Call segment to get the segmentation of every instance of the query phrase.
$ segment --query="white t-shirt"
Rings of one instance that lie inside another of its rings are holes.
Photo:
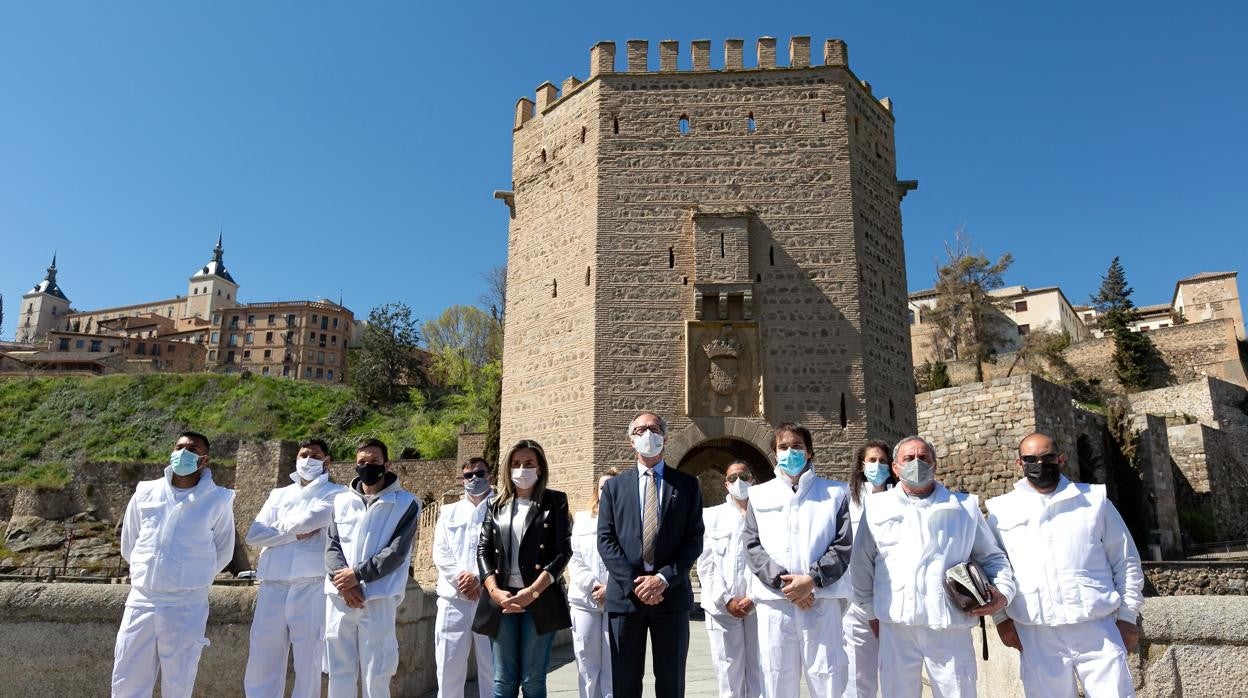
[[[524,498],[515,498],[511,510],[511,526],[510,557],[508,586],[517,589],[525,587],[520,570],[519,554],[521,541],[525,532],[528,513],[533,504],[531,500]]]

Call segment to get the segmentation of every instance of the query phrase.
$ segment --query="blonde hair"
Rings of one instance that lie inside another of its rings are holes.
[[[589,510],[593,516],[598,516],[600,495],[599,487],[595,486],[589,501]],[[613,467],[611,467],[603,473],[603,476],[610,478],[619,474],[619,470]],[[600,481],[602,476],[598,477]]]
[[[544,493],[549,474],[548,462],[544,450],[537,441],[527,439],[521,439],[508,452],[499,470],[497,503],[501,505],[510,502],[515,496],[515,487],[510,475],[511,467],[511,461],[517,451],[528,449],[535,452],[539,467],[539,476],[530,494],[531,501],[540,502]]]

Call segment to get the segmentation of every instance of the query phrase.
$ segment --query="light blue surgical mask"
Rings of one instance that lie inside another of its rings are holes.
[[[883,485],[888,479],[891,474],[891,467],[888,463],[882,462],[863,462],[863,473],[868,482],[875,486]]]
[[[793,448],[777,450],[777,465],[785,474],[791,477],[796,477],[805,469],[807,462],[806,454],[804,450]]]
[[[174,474],[180,476],[187,476],[193,474],[198,469],[200,456],[197,454],[186,449],[179,449],[172,452],[169,463]]]

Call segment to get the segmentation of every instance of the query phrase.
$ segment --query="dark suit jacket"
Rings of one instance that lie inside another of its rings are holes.
[[[665,465],[660,495],[660,525],[656,542],[654,573],[662,574],[669,585],[660,604],[650,606],[642,603],[633,592],[635,578],[645,574],[642,553],[642,526],[636,464],[607,481],[600,498],[598,526],[598,550],[609,575],[606,594],[606,611],[618,613],[650,612],[655,613],[686,611],[692,609],[692,593],[688,577],[689,571],[701,553],[703,540],[702,499],[698,479]]]
[[[555,580],[525,610],[533,619],[537,632],[543,634],[572,626],[562,574],[571,556],[571,533],[569,509],[566,495],[562,492],[547,489],[529,510],[524,534],[521,539],[519,555],[520,573],[526,586],[532,584],[543,570],[549,572]],[[478,545],[478,563],[481,580],[495,574],[499,586],[506,586],[510,573],[510,536],[503,534],[498,521],[510,515],[510,503],[500,506],[495,498],[488,503]],[[496,638],[503,611],[484,591],[474,616],[473,631]]]

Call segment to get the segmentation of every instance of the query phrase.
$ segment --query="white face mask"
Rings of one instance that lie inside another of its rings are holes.
[[[324,461],[311,458],[297,458],[296,463],[296,470],[300,478],[309,482],[314,480],[324,473]]]
[[[733,482],[728,484],[728,491],[731,496],[738,500],[747,500],[750,483],[740,478]]]
[[[514,485],[520,489],[528,489],[533,487],[536,483],[539,477],[539,473],[537,468],[511,468],[511,479]]]
[[[664,438],[662,435],[652,431],[646,431],[644,434],[632,436],[632,444],[637,453],[644,458],[651,458],[656,456],[662,452],[664,443]]]

